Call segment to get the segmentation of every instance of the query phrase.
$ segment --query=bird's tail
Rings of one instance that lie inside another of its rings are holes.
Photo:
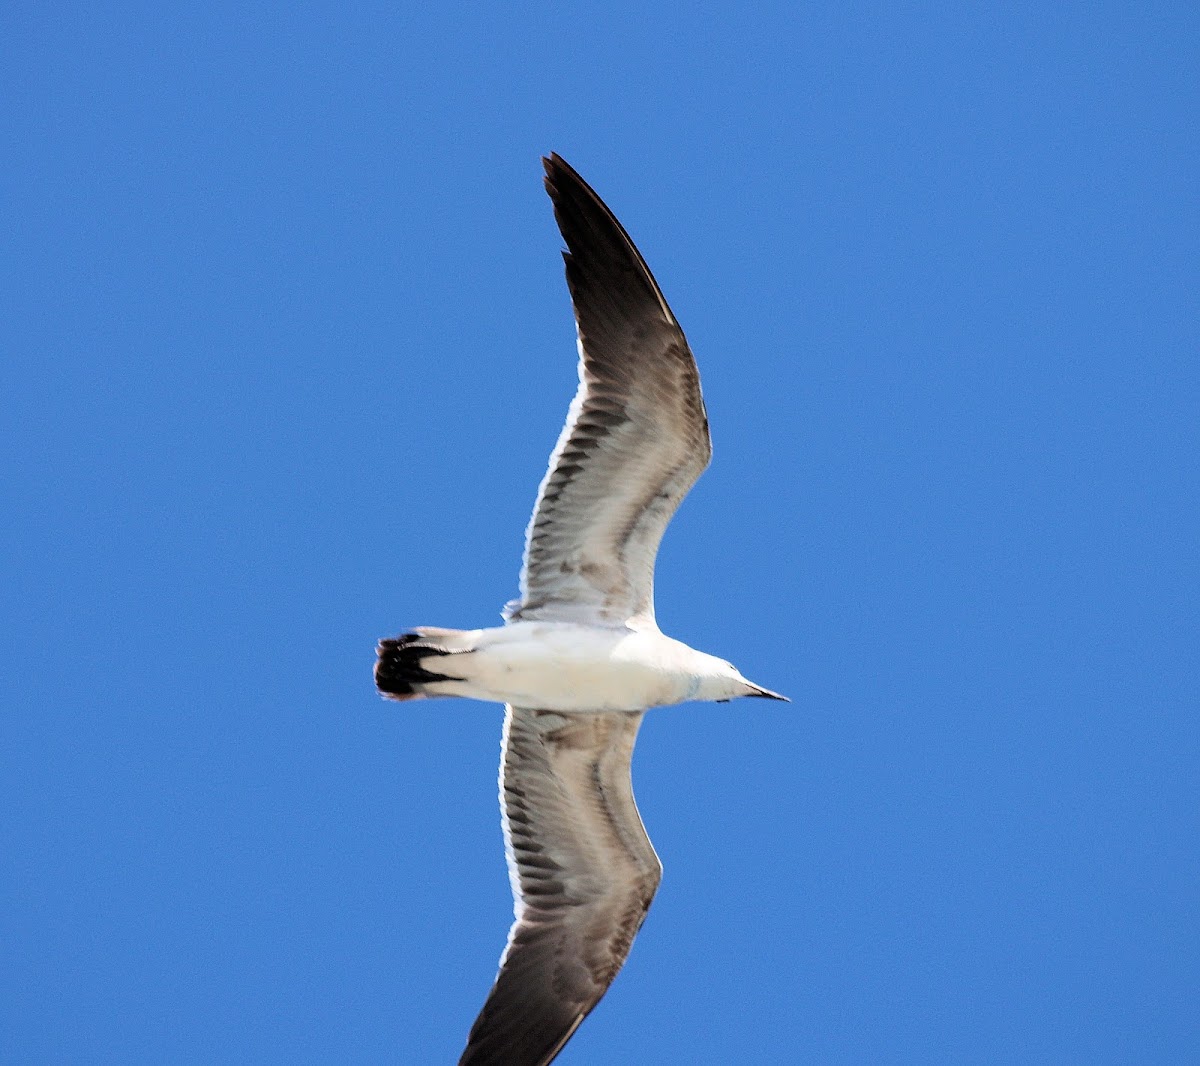
[[[426,686],[434,682],[462,680],[452,675],[438,672],[437,666],[439,658],[471,651],[473,643],[470,632],[429,627],[422,627],[398,637],[380,640],[377,647],[378,657],[374,672],[375,682],[381,694],[388,698],[400,701],[431,697],[446,694],[428,691]]]

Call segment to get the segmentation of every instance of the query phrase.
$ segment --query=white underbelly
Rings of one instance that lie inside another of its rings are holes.
[[[539,623],[527,623],[483,632],[476,650],[438,661],[438,670],[463,680],[441,682],[428,687],[436,692],[539,709],[567,711],[632,711],[678,702],[687,697],[688,681],[672,660],[673,642],[660,635]]]

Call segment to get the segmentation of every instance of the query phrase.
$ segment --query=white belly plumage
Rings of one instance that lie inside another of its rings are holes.
[[[698,653],[661,633],[544,622],[517,622],[505,627],[462,632],[455,637],[462,651],[436,661],[436,669],[443,675],[457,679],[427,684],[430,694],[454,695],[532,708],[572,712],[591,711],[640,711],[649,707],[677,703],[694,695],[693,675],[687,660]]]

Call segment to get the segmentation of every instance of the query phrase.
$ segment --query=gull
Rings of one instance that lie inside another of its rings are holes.
[[[540,487],[526,537],[519,598],[505,606],[503,627],[464,630],[423,627],[379,643],[374,679],[382,695],[395,700],[455,696],[505,703],[500,780],[501,815],[515,916],[493,986],[470,1033],[458,1066],[544,1066],[554,1059],[607,990],[626,959],[661,880],[662,867],[642,824],[632,793],[631,756],[645,710],[692,700],[724,701],[743,696],[787,699],[746,679],[732,664],[663,635],[655,621],[652,579],[664,528],[711,458],[709,427],[695,360],[679,325],[639,251],[605,203],[563,159],[553,153],[543,160],[546,186],[567,250],[563,254],[577,328],[580,383]]]

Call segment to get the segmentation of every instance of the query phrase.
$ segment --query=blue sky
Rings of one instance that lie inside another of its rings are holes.
[[[1192,5],[632,5],[479,5],[20,5],[6,13],[1,58],[3,169],[1,639],[6,710],[0,721],[1,1059],[12,1062],[452,1062],[484,997],[512,914],[494,794],[501,708],[460,701],[386,705],[371,686],[374,640],[414,625],[489,626],[515,591],[523,527],[574,384],[574,331],[538,155],[557,149],[604,195],[645,253],[697,352],[713,427],[715,461],[667,533],[658,576],[659,623],[794,700],[666,708],[648,717],[634,763],[635,790],[666,878],[626,969],[560,1060],[564,1063],[1169,1062],[1200,1054],[1200,790],[1197,203],[1200,22]]]

